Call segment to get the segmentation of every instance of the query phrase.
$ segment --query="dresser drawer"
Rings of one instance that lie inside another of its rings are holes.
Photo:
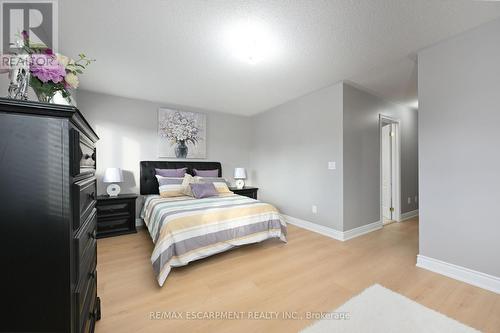
[[[70,153],[71,173],[73,177],[79,177],[84,176],[87,174],[95,174],[96,166],[96,149],[94,143],[89,139],[82,133],[76,129],[72,127],[70,134],[71,145],[70,149]]]
[[[82,327],[81,333],[93,333],[95,330],[95,319],[93,313],[89,314],[89,315],[87,320]]]
[[[87,294],[91,291],[93,282],[95,285],[96,276],[97,272],[96,271],[96,262],[94,262],[90,268],[79,282],[77,286],[75,295],[76,297],[76,308],[80,314],[83,312],[85,306],[85,302],[88,298]]]
[[[95,330],[95,325],[96,321],[95,317],[93,313],[90,313],[87,320],[82,327],[81,333],[93,333]]]
[[[87,284],[79,286],[82,288],[76,291],[74,300],[75,304],[75,322],[77,326],[76,332],[91,332],[91,328],[94,323],[96,315],[94,314],[95,309],[97,282],[96,271],[93,271],[89,279]]]
[[[75,279],[74,277],[75,284],[79,285],[88,278],[88,273],[92,271],[95,267],[97,262],[97,252],[96,241],[92,240],[90,244],[88,249],[84,253],[82,257],[75,261]]]
[[[94,208],[90,216],[84,224],[80,229],[74,238],[74,251],[75,265],[77,272],[76,276],[80,276],[80,268],[85,262],[86,256],[91,255],[95,251],[96,245],[96,228],[97,218],[96,211]]]
[[[95,331],[95,325],[96,321],[100,319],[99,298],[95,294],[93,302],[91,302],[89,311],[86,316],[86,318],[81,318],[85,320],[81,328],[81,333],[94,333]]]
[[[77,182],[72,185],[73,187],[73,229],[75,230],[79,228],[80,226],[86,219],[89,216],[96,204],[96,177],[92,177],[87,179]]]

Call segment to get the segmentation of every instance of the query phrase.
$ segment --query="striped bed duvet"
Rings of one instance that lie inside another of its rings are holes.
[[[157,195],[146,196],[141,215],[148,229],[155,246],[151,258],[153,266],[159,285],[163,285],[172,267],[177,267],[186,265],[190,262],[218,253],[226,251],[236,246],[260,242],[272,238],[278,238],[286,243],[286,222],[276,208],[271,205],[249,198],[233,194],[216,197],[197,199],[190,197],[163,198]]]

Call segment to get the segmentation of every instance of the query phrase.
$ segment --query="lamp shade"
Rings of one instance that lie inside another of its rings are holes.
[[[237,179],[246,179],[246,172],[245,168],[235,168],[234,174],[234,178]]]
[[[119,168],[107,168],[104,174],[103,181],[105,183],[118,183],[123,182],[123,174],[121,169]]]

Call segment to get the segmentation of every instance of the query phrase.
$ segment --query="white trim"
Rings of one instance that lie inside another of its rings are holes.
[[[500,294],[500,277],[494,276],[467,268],[418,254],[417,257],[417,261],[416,266],[425,269],[429,270],[434,272],[481,288]]]
[[[381,229],[383,225],[382,221],[377,221],[372,223],[365,225],[352,229],[345,231],[342,233],[343,239],[341,240],[348,240],[368,233],[374,231]]]
[[[314,223],[297,218],[282,214],[283,217],[285,217],[287,223],[309,230],[337,240],[343,241],[343,237],[342,232],[331,228]]]
[[[402,222],[418,216],[419,216],[419,209],[411,211],[410,212],[402,213],[399,222]]]
[[[345,241],[365,234],[382,228],[382,223],[383,222],[379,221],[366,225],[342,232],[335,229],[307,221],[297,218],[282,214],[283,217],[285,217],[287,223],[297,226],[310,231],[315,232],[334,239],[341,241]]]

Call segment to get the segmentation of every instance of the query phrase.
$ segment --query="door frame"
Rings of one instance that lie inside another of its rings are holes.
[[[391,153],[393,158],[392,163],[392,170],[391,174],[392,178],[391,182],[392,200],[394,210],[392,216],[394,221],[400,222],[401,218],[401,135],[400,120],[392,117],[381,114],[379,114],[379,157],[380,179],[379,183],[380,189],[380,221],[383,222],[383,181],[382,158],[382,127],[387,124],[393,124],[395,136],[394,145],[392,145]]]

